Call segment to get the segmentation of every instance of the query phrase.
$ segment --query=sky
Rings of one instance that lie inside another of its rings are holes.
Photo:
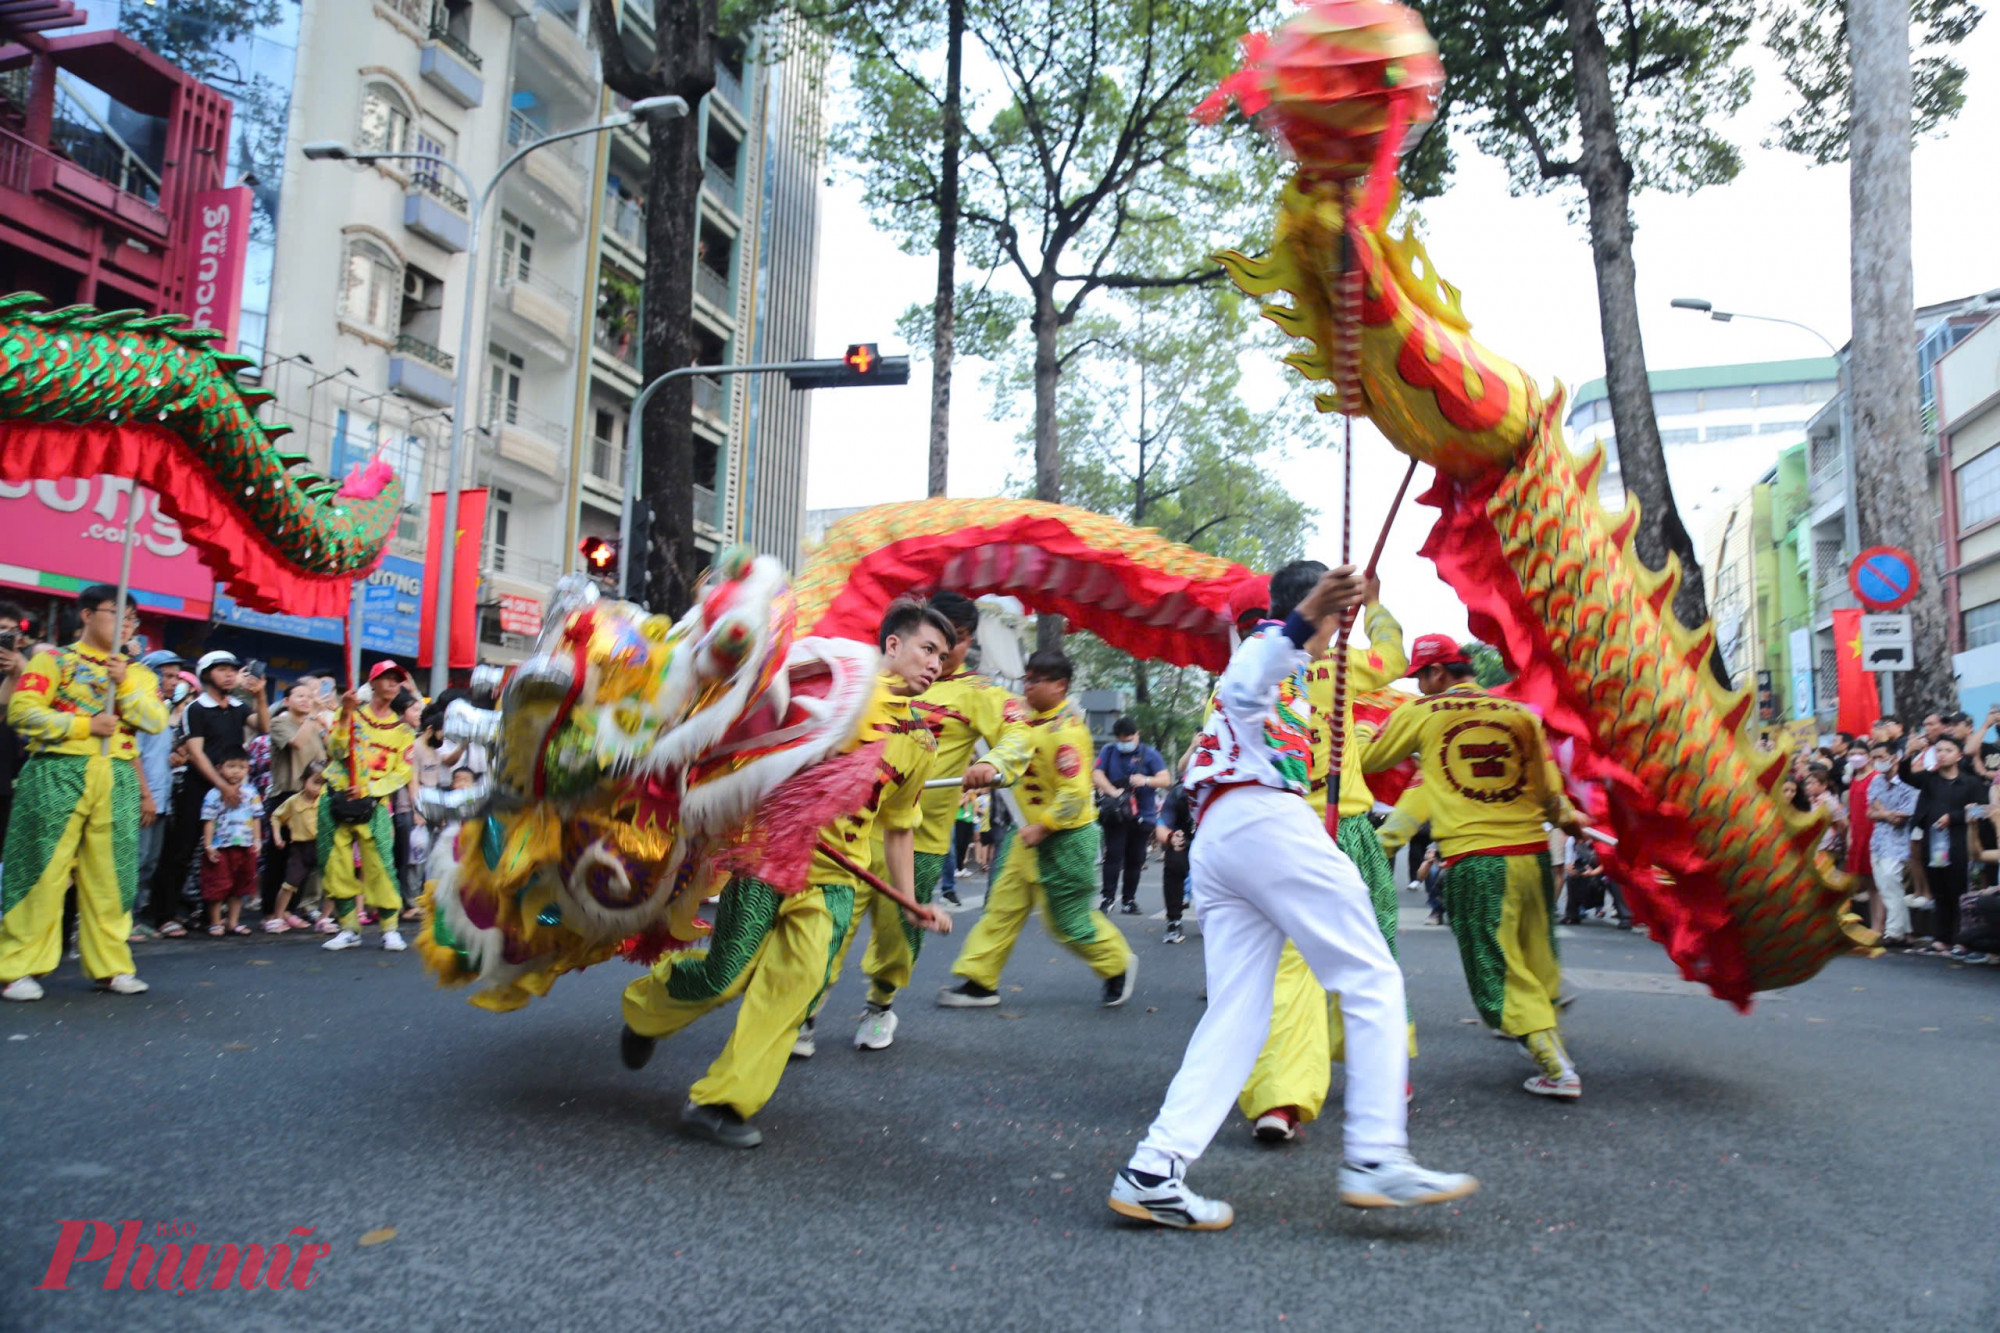
[[[1824,345],[1804,331],[1750,322],[1718,323],[1668,305],[1674,297],[1703,297],[1721,308],[1795,319],[1840,345],[1849,332],[1849,177],[1844,164],[1817,168],[1798,156],[1760,146],[1783,107],[1783,84],[1767,64],[1758,64],[1757,95],[1738,121],[1744,169],[1734,182],[1689,196],[1642,195],[1635,201],[1637,287],[1650,370],[1823,355]],[[1460,289],[1475,337],[1532,373],[1547,391],[1558,379],[1572,388],[1604,373],[1594,278],[1586,230],[1566,217],[1567,197],[1510,198],[1502,169],[1461,142],[1459,174],[1451,191],[1421,205],[1426,243],[1438,271]],[[2000,18],[1991,15],[1959,54],[1969,71],[1967,104],[1945,135],[1921,141],[1915,150],[1913,187],[1915,296],[1920,306],[2000,287]],[[917,356],[908,387],[815,394],[807,499],[811,509],[921,498],[925,492],[930,386],[929,358]],[[906,255],[871,224],[854,180],[835,161],[823,196],[816,355],[837,355],[849,341],[880,341],[886,353],[904,351],[893,330],[902,311],[929,298],[935,283],[935,257]],[[954,367],[950,495],[998,495],[1016,463],[1019,421],[994,422],[977,361]],[[1416,552],[1434,514],[1411,501],[1399,513],[1382,561],[1384,600],[1410,633],[1466,633],[1463,608]],[[1356,427],[1354,546],[1364,559],[1408,462],[1364,422]],[[1331,562],[1340,548],[1340,454],[1332,447],[1300,451],[1285,468],[1292,490],[1320,511],[1320,527],[1307,552]],[[1276,393],[1308,394],[1308,387],[1273,358],[1268,372],[1250,375],[1244,391],[1264,407]],[[1324,417],[1325,440],[1338,440],[1339,419]],[[1414,498],[1431,475],[1426,467],[1411,489]]]

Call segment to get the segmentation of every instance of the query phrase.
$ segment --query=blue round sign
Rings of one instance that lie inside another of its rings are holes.
[[[1858,599],[1871,611],[1887,612],[1899,609],[1913,599],[1918,587],[1918,578],[1914,560],[1908,552],[1895,547],[1877,546],[1862,552],[1851,565],[1849,573],[1850,586]]]

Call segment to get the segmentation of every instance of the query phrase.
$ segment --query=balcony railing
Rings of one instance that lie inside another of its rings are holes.
[[[412,186],[435,198],[460,215],[469,217],[470,205],[466,197],[444,182],[436,168],[420,168],[411,178]]]
[[[569,432],[565,425],[520,406],[518,402],[505,399],[497,394],[489,394],[487,417],[490,426],[506,425],[520,428],[559,448],[566,446]]]
[[[555,563],[547,558],[527,554],[521,551],[500,546],[489,546],[487,552],[489,573],[504,574],[514,581],[531,584],[553,585],[562,573]]]
[[[698,262],[695,271],[695,288],[697,293],[724,312],[732,312],[734,308],[732,285],[729,278],[702,262]]]
[[[593,437],[588,462],[588,472],[590,476],[609,488],[617,489],[623,486],[624,450],[622,441],[600,437]]]
[[[576,295],[550,279],[538,269],[529,268],[525,272],[519,263],[503,263],[495,268],[495,288],[502,291],[518,286],[531,290],[562,305],[565,310],[574,311],[577,304]]]
[[[535,143],[547,137],[548,133],[517,108],[509,112],[507,135],[509,145],[516,148]],[[564,139],[537,150],[537,154],[553,154],[579,171],[586,170],[579,153],[576,139]]]
[[[744,90],[741,78],[718,60],[715,65],[715,91],[735,107],[742,109],[744,105]]]
[[[645,216],[643,207],[635,201],[621,196],[606,194],[606,223],[612,231],[637,249],[643,250],[645,246]]]
[[[465,42],[450,31],[448,10],[440,3],[433,8],[429,22],[429,36],[451,51],[475,70],[481,69],[483,65],[482,59]]]
[[[715,489],[697,484],[692,487],[692,508],[694,520],[699,523],[706,523],[718,530],[722,528],[719,496]]]
[[[611,328],[604,319],[600,318],[594,321],[594,340],[596,345],[624,364],[637,368],[639,353],[638,339],[635,333]]]
[[[447,374],[454,373],[455,359],[453,355],[411,334],[403,333],[396,338],[395,353],[415,356]]]
[[[425,29],[432,20],[432,7],[428,0],[377,0],[381,5],[406,21],[419,30]]]
[[[704,157],[703,170],[705,183],[721,202],[733,210],[738,208],[739,190],[736,178],[730,169],[710,158]]]
[[[719,377],[700,375],[692,378],[692,395],[694,408],[720,418],[724,416],[726,401],[722,383]]]

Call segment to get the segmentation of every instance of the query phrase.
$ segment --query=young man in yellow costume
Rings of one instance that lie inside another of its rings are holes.
[[[352,690],[345,695],[327,741],[326,788],[321,797],[318,834],[323,890],[342,929],[321,947],[337,952],[363,943],[357,900],[364,898],[382,928],[382,948],[400,952],[407,946],[397,926],[402,905],[397,877],[387,863],[395,842],[389,797],[411,782],[415,733],[392,703],[407,683],[407,674],[395,662],[383,661],[370,670],[368,701],[364,706]],[[355,865],[358,847],[360,870]]]
[[[858,878],[824,852],[814,852],[808,888],[788,896],[749,876],[735,876],[722,891],[707,951],[665,958],[624,990],[621,1057],[629,1069],[643,1068],[657,1043],[740,995],[736,1026],[722,1052],[690,1090],[679,1120],[685,1132],[728,1147],[750,1148],[762,1143],[762,1131],[748,1123],[775,1093],[802,1024],[831,981],[833,964],[857,913]],[[867,860],[877,827],[882,828],[887,882],[910,900],[909,920],[924,929],[948,932],[949,916],[914,899],[913,840],[935,743],[909,705],[935,678],[954,633],[950,623],[918,602],[893,603],[879,628],[883,672],[854,743],[884,742],[874,792],[865,808],[828,824],[818,839],[858,864]]]
[[[85,587],[77,597],[82,630],[78,642],[55,653],[39,653],[29,661],[8,705],[8,721],[27,747],[28,757],[19,773],[6,835],[4,879],[0,879],[0,997],[21,1002],[43,998],[37,975],[53,972],[61,959],[64,899],[73,876],[77,887],[80,962],[101,990],[129,996],[149,989],[137,976],[128,941],[137,887],[141,814],[139,782],[134,768],[136,731],[160,732],[168,722],[153,671],[118,654],[117,589],[102,584]]]
[[[928,604],[952,625],[953,639],[937,679],[910,705],[913,713],[936,743],[929,769],[931,779],[962,778],[982,740],[991,748],[983,760],[1008,782],[1023,769],[1030,744],[1025,707],[1015,695],[964,666],[978,623],[977,605],[961,594],[945,591],[931,597]],[[898,1021],[892,1007],[896,995],[909,984],[924,932],[910,925],[899,908],[863,886],[857,893],[855,913],[832,966],[828,989],[837,981],[864,914],[871,920],[870,940],[861,966],[870,980],[866,1014],[854,1039],[856,1049],[881,1050],[892,1044]],[[956,786],[922,791],[913,844],[914,893],[919,902],[930,903],[950,854],[962,789]],[[871,869],[879,877],[888,878],[886,850],[891,822],[887,819],[877,822]],[[808,1059],[815,1052],[814,1019],[808,1017],[793,1046],[792,1055]]]
[[[1321,988],[1295,945],[1288,942],[1279,961],[1271,1032],[1237,1103],[1261,1142],[1285,1142],[1295,1137],[1298,1126],[1317,1119],[1329,1093],[1332,1061],[1342,1058],[1344,1043],[1337,996]],[[1343,721],[1346,759],[1340,777],[1336,845],[1350,859],[1368,887],[1373,910],[1392,957],[1396,957],[1398,904],[1392,866],[1366,816],[1375,804],[1360,764],[1368,736],[1356,730],[1353,702],[1357,696],[1382,687],[1402,676],[1408,668],[1401,625],[1379,602],[1379,585],[1370,584],[1364,618],[1369,646],[1348,648],[1348,679]],[[1307,670],[1311,752],[1307,802],[1324,823],[1329,796],[1335,657],[1329,652],[1316,659]],[[1324,564],[1307,560],[1292,562],[1271,577],[1271,618],[1283,621],[1326,572]],[[1414,1024],[1410,1025],[1410,1054],[1415,1056]]]
[[[938,1003],[945,1007],[989,1007],[997,1005],[999,977],[1032,909],[1038,907],[1049,932],[1090,966],[1102,980],[1102,1005],[1115,1008],[1130,999],[1137,958],[1110,919],[1091,906],[1099,865],[1099,838],[1092,784],[1093,746],[1083,714],[1067,699],[1074,668],[1061,651],[1042,650],[1030,656],[1025,672],[1026,723],[1033,747],[1024,771],[1014,786],[1026,823],[1001,849],[983,912],[953,968],[961,983],[941,990]],[[975,790],[995,783],[1001,769],[998,764],[982,761],[966,771],[964,785]]]
[[[1433,836],[1444,862],[1442,894],[1475,1006],[1485,1023],[1521,1040],[1540,1072],[1523,1085],[1531,1094],[1562,1099],[1580,1098],[1581,1082],[1556,1026],[1560,973],[1554,942],[1554,885],[1545,822],[1578,834],[1584,822],[1565,797],[1538,718],[1523,705],[1489,695],[1473,681],[1473,669],[1459,644],[1445,635],[1424,635],[1415,642],[1411,668],[1425,698],[1393,712],[1367,750],[1362,766],[1379,772],[1418,752]]]

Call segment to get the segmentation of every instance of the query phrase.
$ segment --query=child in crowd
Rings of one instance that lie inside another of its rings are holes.
[[[285,856],[284,873],[272,916],[265,922],[265,930],[274,933],[309,928],[311,922],[290,910],[296,897],[300,909],[312,908],[318,901],[318,802],[324,786],[324,761],[317,761],[306,768],[302,788],[277,808],[272,817],[273,849]],[[322,931],[329,934],[336,928],[330,917],[320,917]]]
[[[243,899],[256,897],[257,858],[261,845],[262,802],[248,784],[249,758],[239,753],[224,759],[218,767],[221,778],[240,792],[236,806],[225,804],[221,789],[210,789],[202,804],[204,861],[200,879],[203,900],[208,904],[208,934],[215,938],[224,935],[223,908],[227,904],[227,929],[230,934],[247,935],[252,932],[239,921]]]

